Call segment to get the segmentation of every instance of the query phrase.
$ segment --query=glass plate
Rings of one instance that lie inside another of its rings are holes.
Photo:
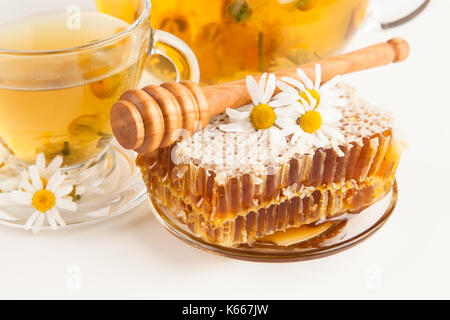
[[[56,230],[82,227],[97,224],[129,212],[147,199],[146,186],[142,180],[140,170],[135,164],[136,154],[131,151],[124,151],[117,143],[113,143],[105,154],[95,165],[105,169],[104,173],[105,177],[103,181],[98,187],[105,190],[101,193],[88,193],[84,194],[78,204],[78,209],[75,213],[71,212],[59,211],[66,224],[65,226],[59,226]],[[34,211],[34,209],[16,205],[0,206],[0,225],[23,229],[27,220]],[[51,230],[50,226],[46,222],[40,230]]]
[[[377,231],[385,224],[392,214],[397,203],[398,193],[397,183],[396,180],[393,187],[389,193],[381,200],[357,214],[347,214],[331,220],[337,222],[332,227],[317,237],[304,242],[298,243],[288,246],[280,246],[269,243],[255,243],[252,247],[244,246],[229,248],[214,244],[209,243],[204,240],[193,235],[189,229],[171,216],[167,215],[156,205],[154,201],[151,201],[152,211],[159,222],[174,235],[185,242],[195,247],[208,252],[235,259],[259,262],[289,262],[309,260],[325,257],[346,250],[367,239]]]

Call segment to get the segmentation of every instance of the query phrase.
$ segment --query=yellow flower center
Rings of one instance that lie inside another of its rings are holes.
[[[261,104],[259,105],[254,107],[250,115],[251,122],[255,129],[258,130],[263,129],[267,129],[273,126],[276,120],[276,115],[272,107],[271,107],[266,104]]]
[[[306,89],[311,96],[316,100],[316,108],[319,106],[321,97],[320,98],[320,94],[315,90],[311,89]],[[300,94],[300,98],[301,97],[305,100],[306,100],[309,105],[311,105],[311,101],[310,101],[308,96],[306,93],[306,91],[302,91]],[[301,99],[299,102],[302,103]]]
[[[303,130],[304,132],[312,134],[313,133],[320,129],[320,128],[322,124],[322,118],[320,113],[316,111],[307,111],[306,113],[299,118],[297,122]]]
[[[46,213],[49,210],[54,207],[55,203],[55,195],[51,191],[44,189],[38,191],[33,195],[32,202],[33,207],[42,213]]]

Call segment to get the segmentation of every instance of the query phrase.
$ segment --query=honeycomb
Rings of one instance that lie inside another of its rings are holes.
[[[344,86],[343,96],[346,102],[344,106],[340,106],[343,116],[338,128],[345,135],[345,143],[338,145],[330,145],[323,148],[299,151],[292,147],[273,146],[262,140],[243,148],[241,143],[249,138],[240,133],[224,133],[217,128],[228,119],[224,114],[215,117],[205,129],[171,147],[160,149],[150,154],[139,156],[137,162],[141,169],[150,196],[157,206],[184,224],[197,236],[209,242],[229,247],[237,246],[241,244],[252,245],[255,241],[276,232],[316,223],[347,213],[358,213],[382,198],[390,191],[394,182],[394,177],[404,145],[393,125],[392,118],[388,112],[370,106],[356,96],[351,88]]]

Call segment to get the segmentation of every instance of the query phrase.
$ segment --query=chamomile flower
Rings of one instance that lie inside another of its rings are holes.
[[[338,129],[338,124],[342,116],[341,112],[334,108],[325,108],[317,105],[317,101],[309,94],[310,104],[304,100],[302,104],[295,104],[286,108],[284,117],[279,120],[284,128],[283,135],[292,135],[291,144],[303,146],[306,148],[315,147],[325,147],[330,145],[334,147],[338,143],[344,142],[344,135]],[[337,146],[335,150],[340,156],[342,152]]]
[[[7,162],[8,154],[4,148],[0,148],[0,192],[10,192],[19,189],[21,181],[28,175],[28,171],[23,171],[18,174],[17,169],[11,161]],[[60,156],[55,157],[47,167],[46,164],[46,160],[44,155],[45,154],[41,153],[37,155],[35,166],[39,174],[43,179],[48,180],[52,174],[59,170],[63,162],[63,158]]]
[[[25,225],[25,230],[32,229],[34,233],[39,232],[46,220],[53,230],[57,229],[58,225],[62,226],[66,225],[60,214],[60,210],[66,210],[72,212],[77,211],[77,205],[69,195],[74,190],[74,185],[68,185],[64,183],[66,176],[60,171],[56,171],[49,177],[48,181],[39,171],[38,166],[34,165],[29,167],[20,184],[20,190],[12,191],[9,195],[10,199],[17,204],[34,208],[34,212],[28,219]]]
[[[307,92],[315,98],[319,106],[323,96],[332,93],[337,90],[333,88],[336,83],[340,78],[339,76],[332,79],[323,84],[322,83],[322,66],[318,63],[316,63],[315,68],[315,78],[314,83],[305,73],[301,68],[297,69],[297,74],[301,81],[288,77],[282,77],[281,80],[283,81],[278,81],[278,86],[284,94],[288,93],[300,95],[303,99],[308,100],[306,93]],[[292,98],[292,96],[287,96],[288,98]],[[281,93],[280,96],[284,96]]]
[[[283,116],[278,120],[283,129],[283,135],[292,135],[291,143],[306,147],[307,148],[314,147],[321,148],[332,144],[338,154],[342,154],[340,149],[335,145],[344,141],[344,136],[338,129],[339,122],[342,118],[342,113],[335,107],[342,102],[337,90],[329,89],[333,83],[321,86],[321,68],[319,64],[316,64],[316,80],[314,85],[301,69],[297,70],[300,78],[304,84],[294,79],[284,77],[278,84],[283,91],[278,95],[278,99],[285,103],[290,103],[289,107],[283,108]]]
[[[280,110],[281,105],[278,100],[272,100],[276,87],[276,75],[264,73],[261,77],[258,84],[253,77],[248,76],[246,82],[248,91],[251,97],[253,103],[238,109],[227,108],[226,113],[230,119],[230,123],[221,125],[219,129],[225,132],[241,132],[251,135],[249,141],[256,137],[269,137],[269,141],[278,145],[286,145],[286,139],[278,125],[278,119],[281,115]]]
[[[301,97],[310,104],[309,96],[312,96],[316,101],[317,106],[321,105],[322,107],[330,103],[339,104],[342,100],[338,98],[340,91],[334,88],[335,84],[340,78],[339,76],[334,78],[322,85],[321,83],[322,79],[321,68],[321,64],[315,64],[315,79],[314,83],[304,72],[301,68],[297,69],[297,73],[301,81],[288,77],[282,77],[280,81],[277,82],[278,87],[283,91],[276,96],[275,97],[279,104],[285,104],[302,103]]]

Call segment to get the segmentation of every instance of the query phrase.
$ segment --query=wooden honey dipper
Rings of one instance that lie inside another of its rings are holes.
[[[114,134],[120,144],[127,149],[132,149],[139,153],[148,153],[172,144],[179,138],[180,128],[191,134],[197,129],[202,129],[207,125],[210,118],[223,112],[228,108],[237,108],[250,103],[251,98],[247,90],[245,79],[237,81],[206,87],[201,87],[193,81],[170,82],[159,85],[150,85],[138,90],[130,90],[124,93],[118,102],[112,107],[111,116],[111,123]],[[409,54],[409,45],[404,39],[395,38],[383,43],[377,44],[360,50],[311,63],[274,73],[278,79],[284,76],[298,79],[297,69],[301,68],[314,83],[315,77],[315,64],[320,62],[322,69],[322,84],[337,76],[405,60]],[[201,128],[194,128],[198,123]]]

